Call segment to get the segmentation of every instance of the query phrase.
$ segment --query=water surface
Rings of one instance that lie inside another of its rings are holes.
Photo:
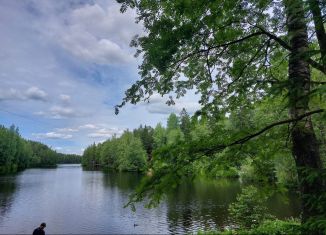
[[[220,228],[230,224],[227,211],[228,204],[234,201],[237,195],[241,190],[241,184],[235,180],[198,181],[180,186],[176,192],[166,198],[159,207],[150,210],[144,208],[143,204],[139,204],[135,213],[128,208],[122,208],[128,200],[128,196],[141,179],[141,175],[134,173],[103,173],[99,171],[83,171],[80,165],[60,165],[56,169],[28,169],[16,175],[0,177],[0,233],[31,234],[34,228],[43,221],[47,223],[46,234],[81,234],[136,233],[140,234],[149,233],[177,233],[194,232],[199,230]],[[299,201],[293,196],[286,196],[276,195],[270,201],[268,206],[273,214],[280,218],[297,216],[299,212]]]

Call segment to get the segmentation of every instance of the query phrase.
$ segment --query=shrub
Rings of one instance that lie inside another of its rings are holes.
[[[237,225],[241,228],[253,228],[258,226],[264,220],[273,217],[267,213],[267,208],[265,205],[267,197],[259,193],[257,188],[253,186],[248,186],[242,190],[241,194],[237,196],[237,200],[229,206],[229,210],[231,217]]]

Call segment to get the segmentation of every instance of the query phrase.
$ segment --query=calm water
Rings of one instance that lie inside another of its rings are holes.
[[[122,233],[182,233],[215,228],[228,225],[227,207],[230,202],[234,201],[237,193],[241,191],[241,186],[239,182],[222,180],[211,182],[198,182],[180,187],[174,194],[169,196],[158,208],[148,210],[139,204],[134,214],[129,208],[122,208],[127,201],[130,194],[142,177],[135,173],[104,173],[96,171],[83,171],[79,165],[60,165],[55,169],[29,169],[15,176],[0,177],[0,233],[31,233],[34,228],[44,221],[47,223],[46,234],[65,233],[81,234]],[[277,195],[268,203],[272,213],[280,218],[298,216],[299,201],[294,197]],[[285,199],[289,199],[287,204]]]

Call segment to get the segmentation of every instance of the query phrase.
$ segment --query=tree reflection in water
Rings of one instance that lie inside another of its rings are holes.
[[[1,177],[0,180],[0,221],[2,221],[2,220],[9,211],[13,202],[15,193],[17,187],[15,179],[15,177],[11,177],[9,176],[7,177]]]
[[[195,230],[212,229],[223,226],[227,224],[228,213],[227,209],[229,204],[234,201],[237,194],[241,190],[239,182],[236,180],[217,180],[213,181],[201,180],[197,180],[192,183],[186,183],[182,185],[172,194],[168,196],[168,213],[167,217],[169,221],[169,230],[173,233],[182,231],[185,233],[190,232]]]

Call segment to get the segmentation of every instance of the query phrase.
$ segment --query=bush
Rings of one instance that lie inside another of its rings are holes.
[[[241,228],[252,228],[256,227],[265,220],[273,217],[267,213],[267,208],[265,205],[267,198],[266,196],[262,195],[258,192],[257,188],[253,186],[248,186],[242,190],[241,194],[237,196],[237,200],[229,206],[229,210],[231,217],[237,225]]]
[[[214,231],[200,232],[197,234],[207,234],[228,235],[295,235],[300,234],[300,229],[301,227],[299,222],[295,220],[290,220],[286,221],[280,220],[267,220],[263,222],[262,223],[262,224],[256,228],[255,228],[248,230],[238,230],[222,231],[224,232],[218,231]]]

